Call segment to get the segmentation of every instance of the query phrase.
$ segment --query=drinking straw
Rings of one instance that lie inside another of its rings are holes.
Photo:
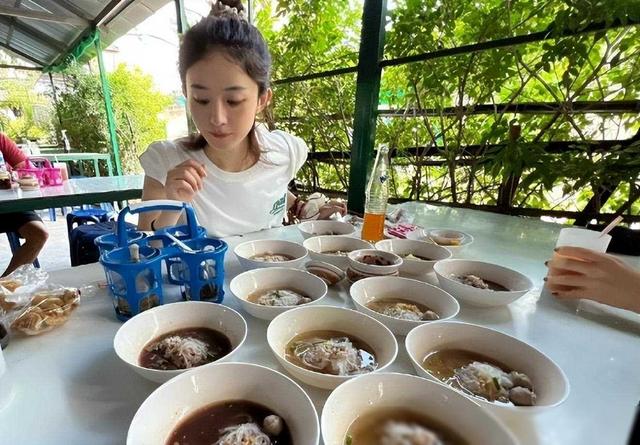
[[[618,216],[601,231],[600,236],[601,237],[607,234],[624,219],[623,218],[622,216]]]

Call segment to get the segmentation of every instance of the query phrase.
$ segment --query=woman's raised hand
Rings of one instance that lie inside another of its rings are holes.
[[[191,159],[176,166],[167,172],[165,184],[165,190],[167,198],[184,202],[188,202],[192,201],[199,191],[203,190],[204,179],[207,175],[204,165]]]
[[[338,213],[342,216],[346,215],[347,211],[347,206],[345,202],[341,200],[332,199],[320,207],[318,219],[329,219],[334,213]]]
[[[625,309],[640,312],[640,271],[635,270],[620,259],[610,255],[576,247],[559,247],[552,259],[545,263],[549,269],[549,273],[545,280],[549,291],[555,296],[562,299],[574,299],[585,298]]]

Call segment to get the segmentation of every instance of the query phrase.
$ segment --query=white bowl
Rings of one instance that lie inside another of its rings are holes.
[[[325,262],[313,260],[306,263],[305,266],[305,270],[319,277],[329,286],[336,285],[346,277],[345,271],[332,264]]]
[[[452,255],[451,251],[444,247],[424,241],[404,239],[390,239],[380,241],[375,244],[375,248],[381,250],[394,253],[403,258],[403,262],[400,268],[400,273],[415,276],[424,275],[433,272],[433,266],[438,261],[450,258]],[[432,259],[430,260],[422,260],[406,258],[408,254],[419,256]]]
[[[282,240],[255,240],[242,243],[235,247],[234,252],[243,268],[249,270],[258,268],[283,267],[297,268],[303,264],[308,255],[307,249],[301,245],[294,242]],[[254,256],[264,254],[280,254],[292,257],[294,259],[287,261],[274,262],[258,261],[250,258]]]
[[[306,221],[298,224],[297,226],[301,233],[305,239],[315,236],[324,235],[352,236],[356,230],[352,224],[346,222],[330,220],[314,220],[312,221]]]
[[[348,255],[349,267],[356,271],[366,275],[375,275],[380,276],[397,274],[404,260],[396,254],[376,249],[360,249],[350,252]],[[361,261],[361,259],[366,256],[377,256],[391,264],[383,265],[368,264]]]
[[[287,361],[285,357],[285,350],[288,343],[296,336],[303,333],[320,330],[330,330],[339,331],[364,341],[372,348],[378,363],[377,371],[383,370],[395,360],[398,349],[396,340],[392,332],[381,323],[373,318],[354,310],[329,306],[308,306],[290,310],[276,317],[270,324],[267,331],[267,342],[281,365],[292,375],[301,381],[310,385],[326,389],[334,389],[340,384],[355,376],[341,376],[325,374],[305,369]]]
[[[170,434],[179,423],[198,410],[213,403],[231,400],[244,400],[260,404],[272,410],[284,419],[292,435],[293,442],[300,445],[317,445],[319,441],[319,425],[317,413],[309,397],[299,385],[281,373],[259,365],[244,363],[223,363],[210,366],[197,368],[175,378],[156,389],[142,404],[136,413],[130,425],[127,437],[127,445],[152,445],[165,444]]]
[[[233,278],[229,287],[234,296],[238,299],[243,309],[254,317],[266,320],[271,320],[278,315],[293,308],[321,302],[327,294],[327,284],[320,278],[308,272],[299,269],[281,268],[264,268],[251,270],[240,274]],[[279,289],[277,288],[287,288],[298,291],[314,301],[298,306],[283,306],[279,307],[262,305],[248,300],[250,295],[259,290]]]
[[[346,271],[349,261],[347,255],[342,256],[323,252],[339,251],[338,250],[350,252],[355,250],[364,249],[370,249],[374,247],[368,242],[357,238],[344,236],[317,236],[306,239],[303,243],[303,246],[308,249],[310,257],[315,260],[326,262],[334,265]]]
[[[405,346],[418,375],[439,381],[422,367],[423,360],[429,353],[444,349],[461,349],[481,354],[504,364],[514,370],[527,374],[532,381],[537,398],[536,406],[511,406],[489,402],[479,397],[468,396],[497,415],[517,415],[538,412],[559,405],[567,398],[569,391],[569,383],[566,376],[557,364],[539,350],[516,338],[492,329],[471,324],[451,321],[444,321],[420,326],[411,331],[406,338]]]
[[[365,306],[373,301],[385,298],[402,298],[428,307],[439,315],[441,320],[453,318],[458,314],[460,307],[457,301],[450,294],[435,286],[416,280],[397,277],[370,277],[355,282],[350,289],[350,295],[358,311],[362,312],[381,322],[397,335],[407,335],[413,328],[432,321],[416,321],[404,320],[384,315]]]
[[[454,255],[460,252],[467,247],[472,244],[474,240],[473,236],[465,232],[451,229],[419,229],[407,234],[407,239],[423,241],[438,244],[433,240],[440,236],[450,237],[461,240],[459,245],[444,245],[441,247],[445,247],[451,251]]]
[[[419,413],[423,413],[434,422],[455,432],[470,445],[516,445],[518,440],[492,415],[484,410],[477,404],[443,385],[416,376],[394,373],[375,373],[360,377],[345,383],[334,390],[329,396],[322,411],[321,424],[322,435],[325,445],[343,445],[350,426],[357,418],[380,409],[394,409],[403,408]]]
[[[441,288],[451,294],[461,302],[480,307],[492,307],[506,305],[518,299],[534,288],[533,282],[526,276],[512,269],[494,264],[480,261],[456,259],[451,259],[435,263],[434,270]],[[452,274],[457,276],[472,274],[484,279],[497,283],[511,290],[507,291],[496,291],[488,289],[482,289],[461,283],[451,277]]]
[[[245,341],[247,334],[247,325],[243,317],[233,309],[219,304],[197,301],[185,301],[159,306],[136,315],[121,326],[114,337],[113,344],[116,355],[141,376],[158,383],[162,383],[188,370],[159,370],[145,368],[139,365],[139,356],[145,345],[158,337],[175,330],[193,327],[201,327],[213,329],[224,334],[230,341],[232,349],[230,353],[213,363],[224,361],[230,361]],[[212,366],[207,364],[200,367]]]

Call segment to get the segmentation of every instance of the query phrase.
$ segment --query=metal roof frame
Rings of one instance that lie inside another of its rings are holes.
[[[101,31],[103,44],[107,45],[131,29],[141,17],[150,15],[172,0],[111,0],[105,3],[86,0],[14,0],[14,6],[0,5],[0,46],[39,69],[46,71],[57,71],[70,61],[82,55],[75,51],[76,47],[97,30]],[[127,19],[128,11],[136,18],[133,22]]]

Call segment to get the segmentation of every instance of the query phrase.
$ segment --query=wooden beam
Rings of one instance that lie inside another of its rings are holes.
[[[0,6],[0,15],[29,19],[47,21],[51,22],[62,23],[79,26],[89,26],[89,21],[75,16],[64,16],[43,12],[20,8],[9,7],[5,6]]]

